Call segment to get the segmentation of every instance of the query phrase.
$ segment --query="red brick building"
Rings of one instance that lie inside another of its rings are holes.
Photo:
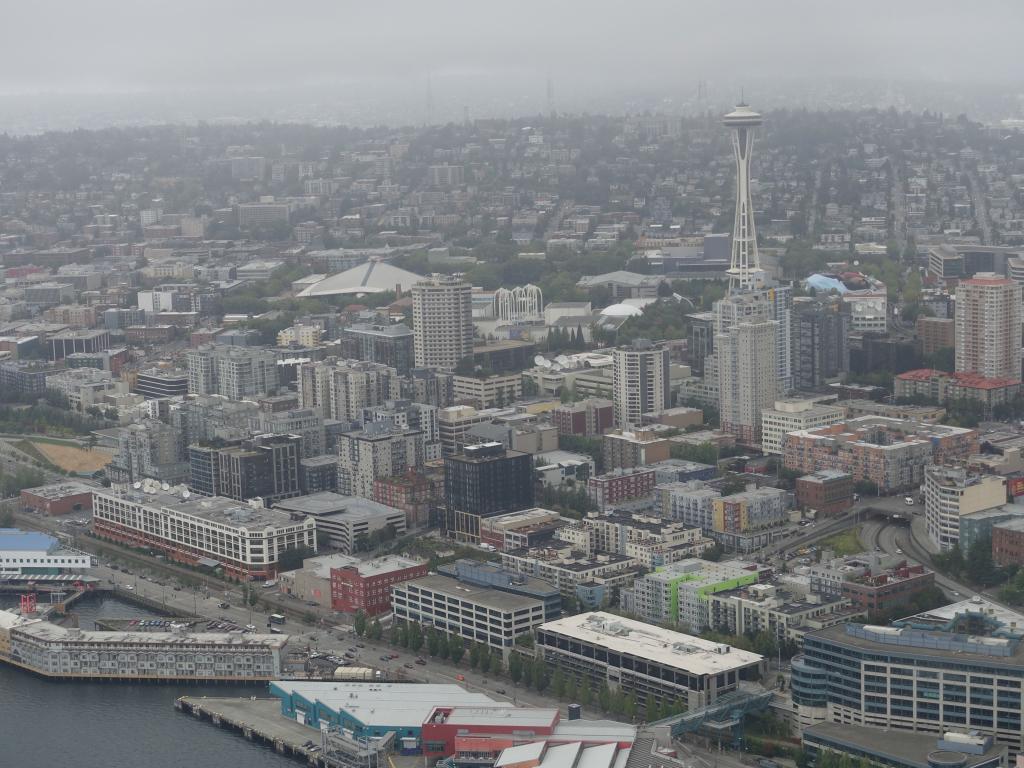
[[[635,468],[621,469],[588,479],[587,484],[587,493],[603,512],[607,507],[627,501],[642,498],[653,493],[656,482],[656,472],[652,469],[636,467]]]
[[[78,513],[92,513],[92,496],[93,488],[77,482],[63,482],[34,488],[22,490],[20,499],[22,507],[49,515],[60,515]]]
[[[917,564],[905,565],[873,576],[866,575],[854,580],[843,581],[842,595],[850,600],[854,607],[868,613],[877,613],[894,607],[907,605],[918,594],[934,585],[934,573],[925,570],[924,566]]]
[[[1004,567],[1012,565],[1024,565],[1024,521],[1018,520],[1010,520],[1006,522],[995,524],[992,529],[992,555],[994,563],[998,566]]]
[[[564,405],[554,409],[550,413],[551,421],[561,435],[595,436],[602,434],[613,426],[614,420],[614,406],[612,401],[604,398],[589,398],[578,402]]]
[[[362,610],[368,617],[388,612],[391,608],[391,585],[426,576],[428,572],[428,564],[422,561],[391,555],[369,561],[358,562],[338,568],[331,568],[330,574],[331,588],[331,603],[333,610],[352,613]]]
[[[405,512],[407,528],[429,524],[431,510],[439,497],[439,489],[427,476],[410,470],[405,474],[393,477],[379,478],[374,481],[373,500]]]
[[[796,479],[796,497],[798,505],[803,509],[814,510],[819,515],[832,516],[841,514],[853,505],[853,478],[849,473],[826,470],[822,470]]]

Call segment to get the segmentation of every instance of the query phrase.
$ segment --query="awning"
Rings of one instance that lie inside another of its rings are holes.
[[[216,568],[221,566],[220,562],[216,560],[208,558],[198,558],[198,565],[209,568]]]

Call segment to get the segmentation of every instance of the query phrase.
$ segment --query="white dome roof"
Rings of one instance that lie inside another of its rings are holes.
[[[600,315],[610,317],[626,317],[639,316],[643,314],[643,310],[638,307],[629,304],[619,303],[607,307],[602,310]]]

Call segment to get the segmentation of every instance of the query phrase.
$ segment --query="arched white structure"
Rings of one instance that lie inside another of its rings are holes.
[[[543,295],[540,288],[531,284],[510,289],[502,287],[494,293],[494,314],[498,319],[508,322],[538,321],[542,320],[543,302]]]

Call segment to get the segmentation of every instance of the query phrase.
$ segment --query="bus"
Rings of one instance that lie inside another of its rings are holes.
[[[280,614],[270,614],[268,617],[268,622],[272,624],[284,624],[286,620],[285,616]]]

